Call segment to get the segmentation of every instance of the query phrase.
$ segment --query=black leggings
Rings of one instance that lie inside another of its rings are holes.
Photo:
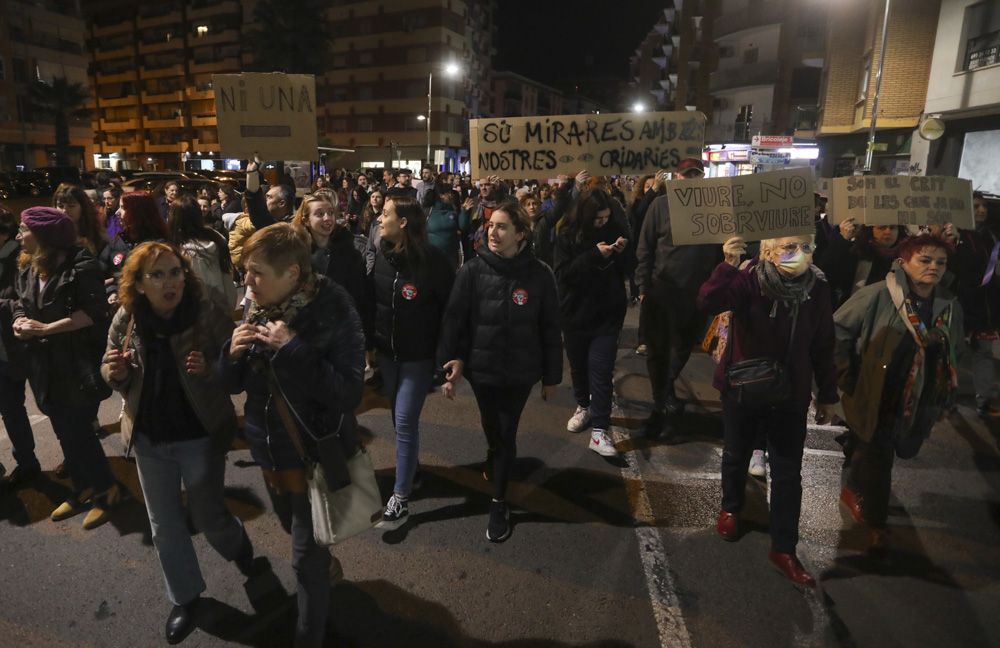
[[[516,438],[519,421],[533,385],[494,385],[473,383],[472,387],[480,411],[482,426],[487,440],[489,452],[493,459],[493,474],[494,498],[501,501],[505,498],[510,472],[517,455]]]

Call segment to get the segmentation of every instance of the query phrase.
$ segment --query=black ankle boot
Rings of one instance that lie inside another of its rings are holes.
[[[254,554],[253,546],[244,528],[243,532],[241,546],[239,552],[233,561],[241,572],[246,578],[250,578],[253,574]]]
[[[172,645],[183,641],[194,628],[195,611],[200,600],[197,596],[195,599],[183,605],[177,605],[173,607],[169,616],[166,622],[165,630],[165,634],[167,642]]]

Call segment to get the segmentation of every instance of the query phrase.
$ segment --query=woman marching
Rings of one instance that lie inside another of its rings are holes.
[[[618,341],[627,309],[626,280],[634,270],[636,262],[628,234],[617,221],[612,220],[611,198],[603,190],[584,190],[559,229],[555,249],[555,275],[558,281],[561,317],[577,408],[567,424],[568,431],[577,433],[593,427],[589,448],[603,456],[614,456],[618,453],[606,432],[610,429],[612,398],[612,377],[617,356]]]
[[[885,531],[894,455],[904,459],[914,457],[934,425],[951,405],[957,385],[957,349],[963,337],[962,311],[955,297],[939,285],[947,267],[949,244],[936,236],[924,234],[907,239],[899,248],[899,260],[883,281],[868,286],[855,293],[834,315],[836,330],[836,356],[845,413],[851,436],[846,481],[839,500],[854,521],[868,526],[869,549],[878,554],[886,549]]]
[[[194,614],[202,592],[206,589],[187,524],[187,514],[181,500],[182,484],[193,522],[212,547],[249,577],[253,560],[253,547],[240,521],[226,509],[223,496],[225,456],[237,423],[231,399],[219,382],[213,361],[233,331],[231,309],[225,310],[205,294],[185,254],[172,245],[151,242],[140,245],[132,252],[122,271],[119,292],[120,307],[112,322],[102,368],[102,376],[125,400],[120,429],[127,449],[133,449],[156,550],[172,607],[165,628],[167,643],[179,643],[193,628]],[[184,206],[171,205],[172,219]]]
[[[767,444],[771,470],[770,534],[771,542],[770,560],[781,573],[797,585],[812,587],[816,582],[796,556],[802,493],[801,470],[813,378],[818,386],[816,401],[816,423],[830,422],[833,404],[838,400],[833,360],[833,326],[828,283],[811,262],[815,244],[811,236],[797,236],[761,241],[760,261],[742,270],[737,269],[747,249],[741,237],[728,240],[723,248],[725,259],[700,289],[697,305],[709,315],[732,311],[728,348],[715,373],[713,384],[722,394],[724,445],[721,465],[722,505],[715,530],[727,542],[739,539],[739,516],[743,507],[748,469],[758,428],[767,429]],[[757,371],[757,383],[744,379],[747,371]]]
[[[391,405],[396,437],[396,476],[392,495],[387,502],[380,527],[391,529],[398,528],[408,518],[408,502],[418,464],[419,450],[419,417],[436,374],[435,357],[442,317],[454,280],[452,265],[445,255],[427,242],[425,214],[415,199],[401,196],[387,200],[379,224],[380,245],[373,275],[376,311],[373,342],[377,361]]]
[[[233,269],[225,237],[204,222],[204,215],[198,203],[189,196],[181,196],[172,203],[167,226],[171,243],[179,247],[192,266],[192,270],[201,283],[206,297],[218,303],[223,311],[230,313],[236,308],[237,289],[233,277]]]
[[[505,202],[493,210],[488,227],[486,244],[480,248],[477,257],[463,265],[448,303],[438,356],[447,373],[443,394],[452,398],[455,384],[463,374],[469,380],[476,398],[488,447],[483,475],[494,487],[486,536],[490,542],[504,542],[512,533],[506,494],[511,470],[517,454],[516,437],[520,418],[533,386],[542,380],[541,396],[545,400],[562,378],[562,347],[559,324],[558,292],[552,271],[533,255],[530,242],[531,222],[516,202]]]
[[[96,418],[100,403],[111,394],[99,373],[108,318],[102,271],[99,262],[78,243],[77,230],[68,214],[58,209],[35,207],[23,211],[17,237],[22,246],[16,288],[18,300],[13,310],[13,332],[26,346],[28,380],[40,411],[48,417],[61,446],[72,485],[72,495],[51,513],[52,521],[65,520],[84,511],[88,500],[92,503],[83,523],[84,529],[92,529],[110,520],[110,509],[123,498],[123,491],[116,482],[100,442],[91,424]]]
[[[292,537],[292,564],[298,584],[298,615],[295,642],[297,648],[322,646],[324,640],[330,595],[330,552],[314,540],[305,468],[306,462],[319,463],[330,478],[342,479],[345,475],[322,459],[317,445],[326,438],[324,459],[335,453],[349,459],[360,447],[354,411],[360,402],[363,387],[364,341],[361,323],[349,295],[341,286],[313,272],[306,234],[288,223],[278,223],[254,232],[242,250],[247,285],[252,294],[246,318],[223,347],[220,363],[224,383],[233,395],[246,390],[245,435],[253,458],[262,468],[268,492],[283,528]]]

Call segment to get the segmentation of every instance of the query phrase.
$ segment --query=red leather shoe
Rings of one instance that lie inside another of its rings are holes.
[[[719,536],[726,541],[732,542],[738,540],[738,519],[735,514],[725,511],[721,511],[718,518],[717,523],[716,530]]]
[[[847,511],[856,523],[861,524],[865,523],[861,505],[861,496],[855,491],[844,485],[840,495],[840,503]]]
[[[815,580],[811,574],[806,570],[798,559],[795,554],[782,553],[771,551],[769,554],[769,558],[776,568],[787,578],[797,585],[808,587],[815,587]]]

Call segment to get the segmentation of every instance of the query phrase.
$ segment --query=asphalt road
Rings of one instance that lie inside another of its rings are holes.
[[[489,491],[478,470],[486,452],[471,391],[464,384],[454,403],[430,394],[421,424],[422,485],[411,505],[411,521],[397,532],[370,531],[333,549],[343,576],[334,575],[329,646],[621,647],[690,646],[709,648],[735,646],[1000,646],[1000,456],[997,431],[977,421],[966,397],[955,414],[939,425],[917,459],[898,462],[894,474],[889,557],[879,563],[864,556],[862,534],[845,526],[837,510],[841,461],[832,428],[811,429],[805,457],[801,557],[821,582],[814,593],[790,586],[767,562],[766,484],[751,482],[746,519],[750,531],[736,544],[723,543],[712,530],[720,499],[718,470],[721,442],[716,393],[708,386],[712,363],[696,353],[683,378],[698,403],[670,439],[651,442],[637,428],[650,400],[643,360],[632,353],[636,312],[632,309],[621,345],[616,385],[619,396],[615,433],[623,458],[608,461],[587,450],[587,434],[567,434],[564,426],[573,406],[567,379],[550,402],[533,395],[522,419],[518,461],[511,490],[513,538],[498,546],[485,541]],[[80,517],[54,524],[47,517],[67,488],[49,472],[39,486],[0,496],[0,646],[153,646],[163,644],[162,626],[169,611],[133,464],[121,458],[123,444],[113,432],[102,441],[116,474],[136,497],[117,510],[112,522],[91,532],[82,531]],[[201,536],[194,539],[208,587],[195,631],[183,646],[289,646],[293,583],[288,539],[269,510],[260,474],[244,448],[228,454],[227,503],[244,521],[257,550],[273,564],[276,581],[246,590],[237,570],[214,553]],[[390,414],[371,398],[361,419],[384,493],[391,491],[394,451]],[[62,458],[50,426],[30,405],[41,464],[50,472]],[[121,406],[112,399],[103,404],[100,421],[113,429]],[[9,440],[0,434],[0,459],[11,468]]]

